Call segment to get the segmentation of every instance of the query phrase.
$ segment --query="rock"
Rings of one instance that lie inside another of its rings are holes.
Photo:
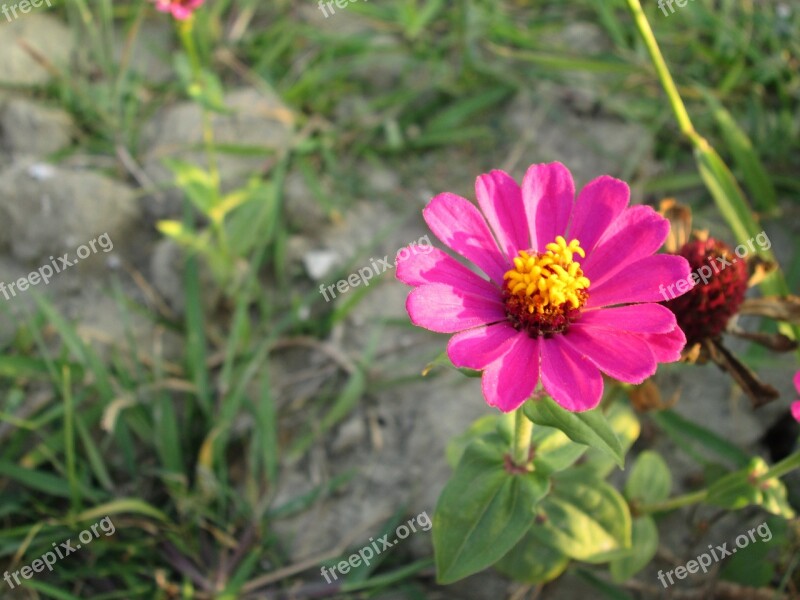
[[[7,102],[0,118],[0,128],[3,146],[14,157],[24,155],[45,156],[58,151],[70,144],[72,124],[69,114],[61,110],[43,106],[28,99],[14,98]]]
[[[176,243],[169,239],[163,239],[156,243],[150,259],[150,281],[169,306],[180,315],[184,312],[185,304],[185,291],[183,273],[184,262],[186,258],[184,250]],[[200,275],[203,305],[206,313],[210,313],[220,298],[220,288],[215,282],[203,258],[200,256]]]
[[[29,161],[17,161],[0,174],[0,245],[9,245],[13,257],[26,261],[42,261],[52,255],[59,256],[67,252],[74,255],[78,248],[106,233],[112,245],[121,243],[137,221],[139,213],[134,192],[131,188],[95,172],[48,167]]]
[[[367,439],[367,430],[363,416],[356,412],[347,420],[340,427],[331,445],[331,450],[335,453],[339,453],[356,448],[362,442]]]
[[[600,57],[613,53],[613,46],[602,28],[593,23],[583,22],[575,22],[567,25],[556,33],[543,35],[540,43],[550,51],[559,51],[571,56],[588,57]],[[552,84],[560,96],[576,111],[582,113],[592,113],[607,97],[604,74],[584,71],[574,71],[569,73],[569,78],[564,84]]]
[[[341,264],[341,258],[338,253],[328,250],[313,250],[306,253],[303,258],[304,265],[309,277],[315,281],[319,281],[333,271],[334,267]]]
[[[646,128],[636,123],[603,116],[588,117],[562,110],[555,98],[549,95],[553,90],[546,86],[541,89],[537,88],[533,94],[521,93],[514,100],[509,108],[507,122],[504,127],[508,134],[527,141],[524,155],[531,160],[520,160],[511,174],[520,182],[530,163],[560,161],[570,169],[578,190],[591,180],[604,174],[625,178],[632,187],[632,202],[641,202],[641,195],[629,173],[647,172],[653,165],[653,138]]]
[[[302,237],[303,243],[294,243],[288,253],[289,262],[303,265],[305,272],[311,275],[313,279],[320,280],[313,275],[329,271],[332,266],[346,265],[357,256],[365,256],[351,272],[356,272],[358,268],[371,268],[371,261],[387,256],[392,263],[398,247],[385,244],[385,238],[391,222],[392,214],[387,208],[377,203],[359,202],[349,209],[345,215],[335,223],[331,223],[316,229],[312,239]],[[366,258],[366,252],[371,252],[371,260]],[[337,260],[329,266],[335,254]],[[324,264],[318,264],[315,259],[321,259]],[[382,270],[376,274],[376,278],[382,274]]]
[[[313,234],[326,224],[328,219],[325,211],[317,200],[302,174],[293,170],[287,177],[284,188],[284,199],[283,206],[287,222],[293,229],[304,233]]]
[[[0,83],[16,85],[37,85],[45,83],[51,78],[50,74],[41,63],[34,59],[21,43],[23,42],[48,61],[59,68],[67,68],[74,46],[72,33],[66,26],[52,16],[40,13],[23,15],[9,23],[2,22],[0,26],[0,46],[4,49],[3,60],[0,64]]]
[[[269,154],[286,148],[291,144],[294,121],[293,115],[277,96],[248,87],[228,93],[224,101],[232,114],[213,114],[212,124],[217,152],[216,158],[223,188],[230,189],[245,182],[248,177],[259,172]],[[163,165],[164,159],[178,159],[204,168],[208,165],[203,146],[202,110],[195,102],[184,102],[163,110],[143,127],[142,147],[145,151],[143,166],[146,173],[156,184],[169,185],[175,180],[172,172]],[[178,190],[172,190],[162,202],[152,201],[145,209],[158,218],[180,214],[182,197]],[[259,149],[257,155],[251,152],[246,155],[219,152],[219,148],[227,145],[245,147],[249,150]]]
[[[174,77],[174,72],[172,68],[171,57],[174,51],[175,33],[169,19],[160,19],[153,21],[144,21],[141,25],[136,42],[131,46],[128,66],[131,71],[136,73],[147,81],[155,83],[165,83]],[[127,49],[127,36],[118,36],[115,40],[116,45],[115,52],[117,60],[121,60]]]

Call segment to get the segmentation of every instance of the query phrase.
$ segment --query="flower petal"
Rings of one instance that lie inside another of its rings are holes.
[[[503,322],[464,331],[453,336],[447,346],[447,353],[454,366],[481,370],[485,369],[489,364],[495,361],[508,351],[507,342],[521,334],[507,322]]]
[[[490,406],[494,406],[505,412],[510,412],[518,408],[532,395],[538,381],[539,373],[539,355],[540,341],[525,335],[516,335],[506,345],[507,351],[499,358],[487,366],[482,377],[482,388],[485,399]]]
[[[581,247],[587,254],[592,250],[611,224],[617,219],[629,203],[630,197],[630,189],[625,182],[606,175],[595,179],[586,185],[579,194],[575,206],[570,226],[568,239],[579,239]]]
[[[791,404],[791,411],[792,415],[796,421],[800,422],[800,401],[796,401]]]
[[[432,283],[443,283],[479,295],[491,297],[500,297],[500,290],[491,283],[472,271],[438,248],[420,245],[411,247],[411,252],[403,249],[398,252],[396,278],[409,285],[416,286]],[[417,248],[416,254],[413,248]]]
[[[648,303],[586,311],[582,314],[578,323],[585,325],[605,327],[609,328],[641,333],[666,333],[672,331],[678,325],[674,313],[661,304]]]
[[[622,213],[618,219],[611,224],[593,250],[588,251],[585,259],[581,261],[581,268],[592,283],[596,285],[601,283],[630,264],[655,253],[663,244],[669,232],[669,222],[648,206],[637,205],[629,208]]]
[[[423,217],[434,234],[447,246],[482,269],[493,280],[502,286],[504,273],[509,269],[509,262],[499,250],[483,216],[477,208],[466,199],[451,193],[444,193],[434,197],[423,211]]]
[[[563,341],[579,354],[581,358],[588,359],[603,372],[616,379],[629,383],[641,383],[648,377],[655,373],[657,366],[653,353],[643,339],[633,334],[609,328],[588,326],[583,322],[576,323],[571,327],[568,335],[563,336]]]
[[[547,164],[534,164],[529,168],[524,177],[522,187],[522,193],[530,235],[532,249],[541,251],[558,236],[566,233],[574,202],[575,192],[573,179],[568,169],[561,163],[556,162]]]
[[[800,393],[800,371],[798,371],[795,375],[793,379],[793,382],[796,390],[799,395]]]
[[[628,266],[621,272],[597,285],[593,281],[589,288],[589,299],[584,307],[589,308],[639,302],[654,302],[666,300],[665,285],[669,285],[681,279],[686,279],[689,275],[691,270],[688,261],[682,257],[670,255],[652,255],[644,258]]]
[[[686,345],[686,338],[684,333],[678,326],[673,331],[662,334],[639,334],[648,345],[658,363],[670,363],[680,360],[682,351]]]
[[[597,367],[588,360],[583,358],[564,341],[563,336],[557,335],[541,342],[541,377],[545,391],[560,405],[569,411],[578,412],[593,409],[599,404],[603,389],[602,377]]]
[[[523,218],[525,211],[520,187],[510,175],[500,170],[494,170],[489,173],[479,176],[476,181],[476,196],[482,212],[494,233],[500,247],[510,261],[517,256],[519,251],[531,249],[528,228]]]
[[[471,293],[460,288],[440,283],[432,283],[417,287],[409,294],[406,305],[412,324],[440,333],[454,333],[482,325],[506,320],[504,306],[498,294],[494,299],[488,296]]]

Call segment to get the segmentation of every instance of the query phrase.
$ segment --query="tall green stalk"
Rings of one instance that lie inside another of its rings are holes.
[[[757,222],[741,188],[729,168],[710,143],[696,131],[664,58],[649,22],[642,8],[640,0],[626,0],[633,17],[635,25],[646,47],[659,80],[665,92],[682,134],[689,140],[694,149],[699,172],[718,208],[739,242],[744,242],[761,233],[762,229]],[[785,296],[790,293],[784,277],[780,270],[776,270],[761,283],[762,291],[767,295]],[[782,322],[779,327],[784,334],[795,339],[800,339],[800,328]],[[774,254],[768,249],[759,248],[757,252],[766,260],[776,263]]]

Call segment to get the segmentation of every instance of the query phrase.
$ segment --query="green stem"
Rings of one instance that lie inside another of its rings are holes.
[[[178,23],[178,29],[181,41],[189,59],[193,78],[193,84],[201,89],[204,85],[202,73],[202,67],[193,34],[194,18],[192,17]],[[214,135],[210,112],[205,106],[201,105],[203,133],[203,139],[209,165],[209,172],[218,190],[220,181],[214,144]]]
[[[671,106],[678,122],[681,132],[695,142],[697,135],[691,121],[687,110],[683,102],[661,52],[651,27],[644,13],[639,0],[626,0],[632,13],[635,24],[644,42],[663,88],[667,95]]]
[[[512,451],[512,460],[515,465],[521,467],[527,466],[529,462],[530,450],[533,427],[533,422],[525,416],[521,407],[515,412],[515,420],[514,445]]]
[[[640,505],[636,507],[637,514],[648,514],[656,512],[663,512],[679,508],[704,501],[708,494],[708,489],[703,489],[691,493],[676,497],[660,502],[649,504]],[[772,479],[777,479],[800,467],[800,450],[791,455],[772,466],[769,470],[758,477],[757,484]]]
[[[765,473],[758,478],[759,483],[775,478],[779,478],[788,473],[800,467],[800,451],[797,451],[774,465]]]
[[[695,130],[683,101],[668,68],[651,27],[643,11],[640,0],[627,0],[636,27],[648,51],[653,65],[675,115],[681,132],[691,143],[695,150],[697,160],[707,188],[712,195],[722,215],[738,238],[743,240],[759,234],[761,226],[752,216],[752,211],[738,183],[723,160],[707,140]],[[760,284],[765,294],[784,296],[789,294],[789,289],[781,271],[777,269],[772,275]],[[783,322],[778,323],[779,330],[793,339],[800,339],[800,327]],[[773,254],[768,248],[758,251],[767,261],[776,262]]]
[[[650,504],[645,504],[636,506],[636,512],[641,515],[659,512],[663,512],[672,510],[701,502],[705,499],[708,494],[708,489],[704,489],[698,491],[668,499],[664,501]]]

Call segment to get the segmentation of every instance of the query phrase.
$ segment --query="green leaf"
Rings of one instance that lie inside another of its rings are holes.
[[[646,450],[640,454],[634,465],[625,487],[625,495],[629,500],[647,504],[664,500],[669,496],[672,484],[670,471],[663,459],[654,451]]]
[[[174,159],[164,160],[166,166],[171,170],[175,178],[175,183],[185,194],[198,211],[205,216],[209,217],[212,210],[218,202],[218,195],[217,184],[212,174],[207,171],[187,162]]]
[[[632,596],[627,593],[623,590],[603,579],[597,574],[584,568],[579,568],[574,572],[577,576],[602,594],[601,597],[610,600],[633,600]]]
[[[769,213],[777,211],[777,201],[775,188],[770,177],[758,156],[749,138],[743,129],[739,127],[730,113],[707,91],[703,90],[714,117],[721,131],[727,147],[740,171],[751,197],[759,210]]]
[[[92,521],[104,517],[113,515],[130,513],[152,517],[165,523],[170,521],[163,512],[144,501],[137,498],[119,498],[84,511],[74,516],[74,520],[79,521]]]
[[[641,425],[637,416],[629,406],[621,402],[615,402],[606,413],[606,418],[621,444],[623,453],[627,453],[639,436],[641,429]],[[599,450],[590,448],[579,466],[574,467],[572,471],[584,472],[588,476],[603,479],[614,469],[616,464],[615,460]]]
[[[433,521],[433,540],[438,583],[451,583],[489,567],[505,555],[521,538],[532,524],[532,511],[537,502],[546,495],[550,483],[538,473],[512,474],[505,470],[507,444],[498,434],[492,435],[473,441],[466,450],[453,476],[444,489],[438,501]]]
[[[25,582],[25,587],[32,589],[47,595],[49,597],[58,600],[80,600],[80,598],[56,587],[34,579],[32,579]]]
[[[521,541],[508,552],[495,566],[498,571],[517,582],[528,584],[537,584],[546,583],[555,579],[564,572],[570,561],[568,557],[553,547],[543,544],[529,532],[523,537]]]
[[[601,563],[626,555],[632,546],[632,527],[630,511],[624,499],[614,488],[604,481],[564,472],[553,477],[553,491],[539,503],[536,509],[536,523],[531,529],[532,534],[542,543],[550,545],[571,558],[593,563]]]
[[[65,480],[52,474],[22,467],[8,461],[0,459],[0,475],[16,481],[21,484],[33,490],[41,492],[50,496],[69,498],[70,494],[69,486]]]
[[[788,519],[792,519],[797,515],[788,500],[787,494],[787,490],[783,482],[776,478],[765,481],[762,485],[760,506],[771,513]]]
[[[727,166],[712,146],[703,138],[694,139],[696,162],[703,181],[714,199],[720,212],[732,230],[736,238],[742,243],[759,235],[762,231],[761,226],[756,220],[740,186]],[[788,295],[790,291],[781,270],[775,270],[759,284],[764,295]],[[778,330],[796,340],[800,338],[800,327],[786,323],[779,323]],[[770,248],[759,246],[755,252],[767,261],[777,262]]]
[[[513,437],[514,419],[513,413],[504,413],[500,415],[491,414],[483,416],[474,422],[467,431],[451,439],[448,443],[446,449],[446,460],[452,469],[456,468],[467,447],[476,439],[487,436],[492,433],[498,433],[510,445]]]
[[[752,504],[758,504],[760,499],[758,491],[749,481],[750,475],[749,468],[730,473],[714,482],[709,488],[706,500],[708,504],[732,510],[739,509]]]
[[[428,131],[444,132],[462,127],[470,124],[470,119],[480,111],[484,111],[503,100],[511,93],[510,88],[502,87],[495,87],[477,95],[473,94],[457,101],[439,113],[428,121],[427,126]]]
[[[211,71],[202,68],[196,75],[188,57],[183,53],[176,53],[173,57],[173,65],[185,89],[188,96],[209,110],[220,113],[228,113],[232,112],[224,105],[224,90],[218,77]]]
[[[586,445],[573,442],[561,430],[550,427],[540,425],[534,427],[532,439],[534,470],[540,473],[549,474],[563,470],[574,464],[588,449]]]
[[[644,516],[633,520],[632,527],[632,550],[625,556],[612,560],[610,564],[610,572],[613,580],[618,583],[627,581],[647,565],[654,557],[658,549],[659,535],[655,521],[649,516]]]
[[[770,518],[756,527],[756,544],[751,541],[745,548],[738,548],[734,555],[725,559],[720,570],[720,578],[746,586],[758,588],[767,586],[772,581],[777,569],[778,561],[770,559],[768,555],[772,551],[779,552],[787,534],[787,521],[775,518]]]
[[[708,429],[688,420],[671,410],[667,410],[650,413],[652,420],[672,438],[679,447],[692,446],[700,446],[735,466],[740,467],[747,465],[750,460],[749,455],[733,444]]]
[[[596,409],[589,411],[577,413],[565,410],[550,398],[546,397],[540,400],[530,400],[524,404],[525,414],[536,424],[557,428],[566,434],[571,440],[600,450],[612,457],[620,468],[624,468],[624,454],[619,440],[605,417],[600,410]]]
[[[699,172],[707,188],[716,202],[717,206],[738,240],[745,241],[751,237],[757,235],[761,230],[753,218],[751,209],[737,181],[725,163],[711,145],[704,139],[695,143],[695,157]],[[761,253],[765,258],[769,258],[766,251]]]
[[[426,365],[422,372],[422,376],[427,376],[432,371],[440,367],[449,369],[453,369],[458,371],[467,377],[475,378],[479,378],[483,375],[481,371],[465,368],[455,367],[450,360],[445,350],[436,357],[436,358]]]

